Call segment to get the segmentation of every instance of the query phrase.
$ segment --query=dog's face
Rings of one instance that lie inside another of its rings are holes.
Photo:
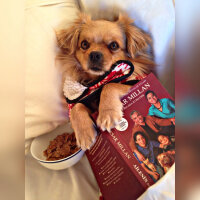
[[[74,56],[80,64],[84,71],[90,74],[99,76],[110,70],[111,66],[118,60],[126,59],[128,57],[134,58],[136,54],[144,49],[148,46],[148,42],[150,42],[150,37],[139,29],[132,25],[131,26],[132,20],[126,16],[119,16],[118,20],[114,22],[103,20],[92,20],[88,15],[81,14],[71,27],[66,30],[63,30],[57,34],[58,42],[60,47],[66,54]]]
[[[75,53],[76,57],[80,63],[84,70],[92,74],[99,75],[103,75],[107,71],[109,71],[112,64],[121,59],[125,59],[125,48],[126,48],[124,35],[119,26],[115,23],[107,21],[91,21],[83,25],[80,34],[77,48]]]
[[[174,162],[174,158],[170,155],[167,153],[162,153],[158,155],[157,158],[158,162],[160,163],[162,167],[169,166],[171,167],[172,166]]]

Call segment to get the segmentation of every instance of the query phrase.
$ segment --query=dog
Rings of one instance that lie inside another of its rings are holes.
[[[124,14],[119,14],[118,18],[114,21],[108,21],[103,19],[97,20],[93,20],[90,16],[83,13],[80,13],[78,17],[70,27],[56,32],[58,44],[61,51],[57,58],[62,61],[62,68],[64,77],[69,76],[74,80],[84,85],[96,80],[108,71],[115,62],[119,60],[130,60],[134,65],[135,69],[133,75],[129,78],[134,80],[137,75],[147,74],[150,73],[155,65],[153,61],[147,52],[147,48],[151,45],[151,37],[146,33],[132,24],[133,20]],[[101,129],[110,131],[118,122],[122,117],[122,105],[120,98],[128,92],[131,86],[123,85],[119,83],[110,83],[105,85],[101,93],[99,107],[99,114],[97,120],[97,124]],[[86,106],[78,102],[71,110],[71,123],[76,135],[77,143],[83,150],[89,149],[94,142],[95,141],[96,133],[93,122],[90,116],[91,112]]]
[[[174,154],[173,154],[166,152],[164,153],[162,153],[157,156],[157,159],[161,166],[164,170],[165,174],[167,172],[174,163],[175,162],[175,158]]]

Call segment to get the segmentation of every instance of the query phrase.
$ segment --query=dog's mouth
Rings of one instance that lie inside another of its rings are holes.
[[[97,69],[99,70],[95,70],[89,69],[89,71],[88,71],[91,75],[100,76],[104,75],[105,71],[101,70]]]
[[[97,67],[91,67],[90,70],[97,72],[103,71],[102,70],[102,69]]]
[[[100,76],[104,74],[105,72],[101,66],[94,65],[92,66],[90,65],[89,69],[89,73],[95,75]]]
[[[111,66],[112,66],[111,63],[107,63],[103,62],[99,63],[94,63],[88,62],[87,69],[88,67],[88,72],[92,75],[98,76],[102,76],[103,75],[110,70]]]

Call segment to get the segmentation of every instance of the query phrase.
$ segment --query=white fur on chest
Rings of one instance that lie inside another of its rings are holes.
[[[69,100],[73,100],[77,98],[81,95],[82,95],[85,90],[88,87],[86,87],[79,83],[73,80],[69,77],[68,76],[65,80],[63,90],[65,97],[69,99]]]

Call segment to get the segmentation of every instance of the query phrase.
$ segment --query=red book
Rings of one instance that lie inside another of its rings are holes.
[[[124,96],[121,100],[123,104],[123,111],[124,115],[118,126],[109,133],[105,131],[100,131],[96,142],[94,145],[86,154],[98,183],[101,193],[103,194],[104,200],[130,200],[137,199],[147,188],[153,184],[167,172],[174,162],[175,152],[175,138],[174,134],[175,124],[175,106],[173,100],[154,75],[152,73],[132,87],[128,94]]]

